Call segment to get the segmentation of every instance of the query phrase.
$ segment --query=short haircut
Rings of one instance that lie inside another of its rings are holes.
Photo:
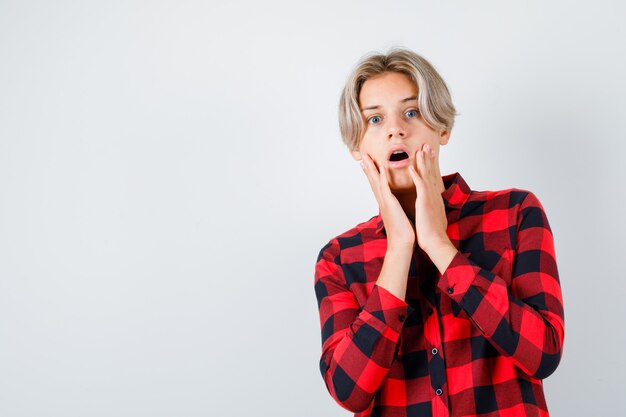
[[[431,128],[439,133],[445,131],[450,132],[453,126],[456,113],[449,91],[444,81],[431,64],[424,58],[412,51],[397,47],[391,49],[387,54],[383,54],[375,52],[365,56],[360,60],[348,78],[341,94],[339,105],[339,125],[343,142],[347,145],[350,150],[357,150],[364,133],[366,123],[359,107],[359,95],[364,82],[371,78],[389,72],[394,72],[404,74],[416,84],[418,91],[418,108],[426,124]]]

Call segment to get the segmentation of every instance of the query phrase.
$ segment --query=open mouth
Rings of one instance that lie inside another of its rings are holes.
[[[401,161],[409,158],[408,154],[404,151],[394,151],[390,156],[389,161],[392,162]]]

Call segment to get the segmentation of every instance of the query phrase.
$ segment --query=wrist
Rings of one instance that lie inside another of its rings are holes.
[[[411,247],[401,246],[403,247],[388,247],[379,276],[375,284],[380,286],[400,299],[405,301],[408,276],[413,250]]]
[[[451,243],[443,243],[439,246],[434,247],[427,253],[429,257],[440,273],[444,274],[450,264],[458,252],[455,246]]]
[[[411,244],[405,243],[392,243],[388,242],[386,254],[407,255],[411,257],[415,249],[415,241]]]
[[[452,243],[450,239],[447,236],[436,239],[432,241],[427,245],[423,248],[426,253],[429,253],[446,249],[452,248],[457,249]]]

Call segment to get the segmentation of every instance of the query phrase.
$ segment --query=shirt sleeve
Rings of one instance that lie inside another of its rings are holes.
[[[518,367],[528,375],[542,379],[552,374],[560,362],[564,337],[564,320],[563,303],[557,267],[552,233],[544,209],[535,195],[529,192],[521,204],[518,214],[516,244],[510,289],[504,280],[489,270],[482,268],[459,251],[442,275],[437,285],[442,292],[461,306],[471,321],[500,353],[511,358]]]
[[[317,299],[320,319],[322,342],[322,353],[320,361],[320,370],[329,393],[344,408],[353,412],[365,411],[370,405],[376,392],[384,382],[394,359],[404,321],[412,309],[407,303],[383,288],[375,285],[362,308],[355,296],[348,288],[339,259],[339,247],[336,241],[331,241],[320,252],[315,269],[315,291]]]

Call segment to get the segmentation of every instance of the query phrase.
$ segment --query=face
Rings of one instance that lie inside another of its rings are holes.
[[[416,85],[406,75],[394,72],[388,72],[369,79],[363,84],[359,97],[360,110],[366,124],[366,128],[358,149],[350,152],[355,160],[360,160],[364,154],[368,154],[373,160],[379,170],[383,167],[389,167],[389,183],[391,191],[415,191],[415,186],[408,169],[410,163],[419,173],[414,154],[427,143],[435,152],[434,165],[439,176],[439,150],[441,145],[448,144],[449,132],[445,131],[439,133],[430,128],[421,117],[418,106],[417,97],[418,91]],[[405,151],[406,155],[402,153],[389,157],[394,150]]]

